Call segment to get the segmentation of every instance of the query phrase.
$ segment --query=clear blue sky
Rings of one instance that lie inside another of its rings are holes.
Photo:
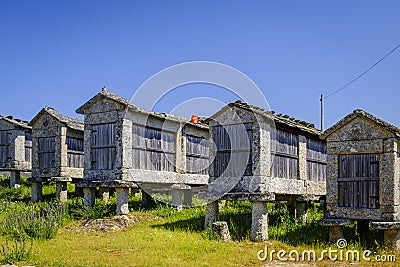
[[[348,82],[383,56],[400,42],[400,1],[141,1],[25,1],[1,0],[0,5],[0,84],[1,96],[0,115],[10,115],[29,120],[45,105],[53,107],[66,115],[77,117],[75,109],[92,97],[105,85],[110,91],[130,99],[137,88],[153,74],[171,65],[194,60],[206,60],[224,63],[244,72],[262,89],[272,109],[319,125],[319,94],[328,94]],[[331,125],[354,109],[361,108],[398,126],[400,122],[397,109],[400,96],[400,48],[360,80],[326,101],[326,126]],[[157,106],[158,110],[167,112],[190,97],[212,96],[226,102],[236,98],[217,87],[198,85],[180,87],[169,95]]]

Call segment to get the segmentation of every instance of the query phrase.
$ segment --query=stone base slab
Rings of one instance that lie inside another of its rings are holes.
[[[322,226],[342,226],[352,224],[353,222],[352,220],[341,218],[326,218],[324,219],[323,219],[318,223]]]
[[[375,221],[371,221],[370,223],[370,227],[372,228],[385,230],[390,229],[400,229],[400,221],[392,222],[387,222]]]
[[[129,188],[139,188],[138,186],[135,182],[118,180],[115,180],[111,181],[82,181],[78,182],[75,186],[84,188],[87,187],[99,187],[118,188],[124,187]]]
[[[72,178],[70,177],[52,177],[51,180],[53,182],[72,182]]]

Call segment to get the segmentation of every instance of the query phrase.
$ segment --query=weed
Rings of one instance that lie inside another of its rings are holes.
[[[27,245],[27,240],[22,238],[18,240],[15,240],[11,246],[10,245],[7,239],[5,243],[6,244],[2,244],[1,255],[4,257],[0,261],[3,264],[13,264],[20,261],[29,259],[31,255],[33,244],[33,239],[30,239],[30,245]]]

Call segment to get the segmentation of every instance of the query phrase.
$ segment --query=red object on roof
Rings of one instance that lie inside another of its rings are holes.
[[[198,124],[200,121],[200,117],[198,116],[192,115],[190,122],[196,124]]]

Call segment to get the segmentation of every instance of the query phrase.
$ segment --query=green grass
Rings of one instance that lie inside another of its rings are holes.
[[[146,220],[136,224],[125,230],[116,232],[80,232],[76,231],[85,220],[113,216],[116,202],[115,195],[110,197],[108,204],[98,199],[93,207],[84,207],[82,198],[72,197],[73,186],[69,186],[70,197],[62,214],[62,220],[56,230],[48,239],[37,236],[30,255],[18,258],[20,253],[16,250],[14,261],[18,264],[29,264],[37,266],[260,266],[269,262],[262,262],[257,259],[257,252],[266,245],[271,249],[299,250],[314,249],[318,252],[330,246],[328,242],[328,232],[326,228],[319,226],[318,222],[324,215],[317,205],[311,207],[307,214],[307,221],[297,220],[290,216],[286,207],[276,208],[273,203],[268,203],[269,215],[269,240],[262,243],[249,242],[251,219],[251,203],[247,201],[221,201],[219,220],[224,220],[228,222],[230,232],[233,240],[224,244],[211,230],[203,230],[205,207],[191,208],[178,212],[165,204],[157,202],[154,207],[147,209],[141,206],[141,195],[129,197],[129,206],[133,215],[141,216],[149,214],[158,219]],[[4,225],[9,218],[30,210],[41,211],[52,205],[58,205],[53,200],[55,192],[54,185],[44,185],[43,190],[45,202],[36,204],[29,204],[30,192],[25,181],[20,189],[9,189],[4,179],[0,179],[0,225]],[[359,235],[356,224],[345,228],[345,236],[351,248],[361,251],[367,248],[378,253],[383,253],[382,238],[379,231],[371,231],[364,235]],[[12,234],[8,229],[0,237],[0,243],[5,245],[6,239],[20,237],[24,235]],[[330,266],[333,262],[325,261],[317,264],[321,266]],[[3,262],[10,261],[0,256]],[[368,264],[363,262],[363,266]]]

